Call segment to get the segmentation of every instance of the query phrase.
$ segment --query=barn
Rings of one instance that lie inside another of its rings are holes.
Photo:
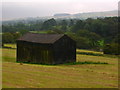
[[[76,42],[73,40],[68,36],[64,34],[44,34],[32,33],[28,33],[24,35],[17,40],[17,62],[26,62],[30,63],[47,64],[61,64],[71,62],[76,62]]]

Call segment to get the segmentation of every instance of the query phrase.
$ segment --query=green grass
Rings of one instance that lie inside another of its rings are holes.
[[[14,49],[4,49],[0,50],[2,51],[2,62],[16,62],[16,50]]]
[[[16,57],[16,50],[14,49],[8,49],[2,48],[4,49],[0,49],[0,50],[4,51],[2,52],[3,64],[3,78],[2,82],[3,84],[3,88],[117,88],[118,82],[118,59],[116,58],[105,57],[99,56],[95,56],[87,55],[77,54],[77,62],[75,63],[64,64],[58,65],[45,65],[31,64],[27,64],[23,63],[23,65],[18,64],[20,63],[15,63]]]
[[[103,52],[91,51],[89,50],[77,49],[77,52],[84,52],[97,54],[103,54]]]
[[[39,33],[44,34],[48,32],[46,31],[29,31],[32,33]]]
[[[16,48],[16,44],[4,44],[5,48],[6,47]]]

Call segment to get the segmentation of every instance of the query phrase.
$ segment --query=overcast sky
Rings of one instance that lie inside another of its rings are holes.
[[[3,0],[2,3],[2,18],[3,20],[7,20],[19,18],[28,17],[35,17],[40,16],[38,17],[50,16],[54,15],[56,13],[67,13],[72,14],[86,12],[93,12],[104,11],[117,10],[118,8],[118,1],[120,0]]]

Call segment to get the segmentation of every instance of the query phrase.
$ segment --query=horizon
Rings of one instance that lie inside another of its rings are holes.
[[[61,0],[57,1],[53,0],[49,1],[51,0],[43,0],[45,1],[39,0],[29,0],[25,1],[27,0],[22,1],[24,0],[19,1],[15,0],[4,0],[2,3],[2,18],[0,18],[1,21],[13,20],[16,19],[34,17],[40,17],[53,16],[55,14],[63,13],[74,14],[81,13],[98,12],[111,11],[118,10],[118,0],[112,0],[106,1],[108,0],[104,1],[104,0],[99,1],[91,0],[91,2],[87,0],[82,1],[80,0],[79,1],[75,0],[74,1],[72,0]]]
[[[51,17],[55,18],[53,16],[56,14],[68,14],[72,15],[77,14],[87,13],[91,13],[104,12],[108,12],[106,11],[101,11],[91,12],[87,11],[89,12],[76,13],[73,14],[67,13],[62,12],[64,13],[56,13],[50,16],[35,16],[31,17],[33,16],[29,17],[30,16],[26,17],[22,17],[18,18],[8,19],[2,20],[4,19],[0,20],[1,21],[6,21],[19,20],[30,18],[44,18]],[[118,11],[116,10],[109,10],[112,11]]]

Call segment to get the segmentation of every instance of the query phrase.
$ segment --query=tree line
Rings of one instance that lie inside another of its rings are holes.
[[[91,49],[98,50],[103,49],[103,46],[108,44],[113,45],[114,43],[114,46],[118,44],[120,44],[119,39],[118,37],[120,36],[119,29],[118,30],[119,22],[119,17],[108,17],[104,18],[99,18],[95,19],[89,18],[85,20],[73,19],[63,19],[65,20],[59,19],[54,19],[54,18],[47,20],[43,22],[44,21],[39,20],[32,22],[26,23],[22,22],[18,22],[13,24],[10,24],[2,25],[3,37],[3,42],[6,43],[10,43],[4,39],[7,35],[11,33],[13,35],[14,39],[12,42],[15,42],[16,37],[13,34],[13,33],[18,35],[18,37],[22,35],[27,32],[32,31],[46,31],[46,33],[63,33],[68,35],[72,38],[77,42],[77,48],[86,49]],[[7,34],[6,36],[4,35]]]

